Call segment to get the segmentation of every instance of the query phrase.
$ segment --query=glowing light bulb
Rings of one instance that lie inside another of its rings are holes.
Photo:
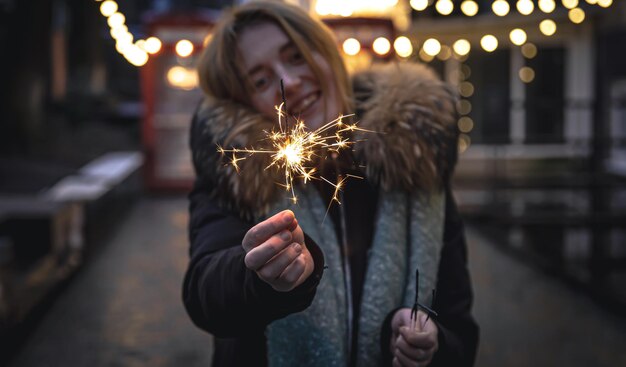
[[[103,16],[108,17],[112,15],[117,12],[118,8],[118,4],[115,1],[109,0],[102,2],[100,6],[100,11]]]
[[[497,0],[492,3],[492,9],[495,14],[499,16],[504,16],[508,14],[510,10],[510,7],[507,1],[503,0]]]
[[[404,36],[401,36],[395,39],[393,46],[398,56],[405,58],[410,56],[413,52],[413,48],[411,42],[408,38]]]
[[[410,1],[410,5],[414,10],[418,11],[422,11],[425,10],[428,6],[428,0],[412,0]]]
[[[530,43],[527,43],[522,46],[521,50],[524,57],[528,59],[531,59],[537,56],[537,48],[534,44]]]
[[[526,41],[527,39],[527,35],[525,31],[521,29],[518,28],[511,31],[509,36],[512,43],[518,46],[519,46],[523,45]]]
[[[555,34],[557,29],[557,25],[554,21],[550,19],[545,19],[547,20],[544,20],[540,23],[539,28],[542,33],[547,36],[551,36]]]
[[[579,0],[562,0],[562,4],[565,8],[570,9],[572,9],[578,6],[579,2]]]
[[[465,39],[458,39],[453,45],[454,52],[458,55],[463,56],[467,55],[470,51],[471,50],[471,46],[470,42]]]
[[[454,3],[450,0],[438,0],[435,6],[438,12],[443,15],[447,15],[451,14],[454,8]]]
[[[431,38],[431,39],[426,40],[423,45],[423,49],[426,54],[432,56],[436,56],[441,50],[441,45],[439,41],[435,39]]]
[[[175,50],[177,54],[181,57],[187,57],[191,55],[193,53],[194,49],[194,45],[188,40],[183,39],[183,40],[178,41],[175,46]]]
[[[374,40],[372,47],[373,47],[374,52],[380,55],[385,55],[389,52],[391,48],[391,44],[389,40],[387,38],[383,37],[379,37]]]
[[[144,48],[147,52],[151,54],[155,54],[161,50],[162,44],[160,40],[158,38],[154,37],[149,37],[146,41],[144,47]]]
[[[534,3],[530,0],[519,0],[516,4],[517,9],[520,14],[526,15],[530,15],[534,10]]]
[[[606,8],[610,7],[613,3],[613,1],[611,0],[598,0],[597,3],[597,5],[602,6],[600,7]]]
[[[498,46],[498,41],[496,37],[492,35],[486,35],[482,37],[480,42],[481,46],[484,50],[488,52],[492,52],[496,50]]]
[[[108,25],[112,28],[120,27],[120,26],[124,25],[125,21],[125,17],[122,13],[117,12],[108,17],[107,21]]]
[[[343,49],[346,54],[349,55],[353,56],[359,53],[361,48],[360,42],[354,38],[347,38],[343,43]]]
[[[552,0],[539,0],[538,5],[539,9],[545,13],[550,13],[554,11],[556,7],[556,3]]]
[[[477,3],[475,1],[471,0],[466,0],[462,2],[460,7],[462,12],[467,16],[471,17],[476,15],[478,13],[479,7]]]
[[[585,18],[585,12],[580,8],[573,8],[575,9],[571,9],[568,13],[568,16],[571,21],[576,24],[579,24],[583,22]]]
[[[519,78],[525,83],[529,83],[533,81],[535,77],[535,72],[532,68],[528,67],[524,66],[526,67],[522,67],[519,71]]]

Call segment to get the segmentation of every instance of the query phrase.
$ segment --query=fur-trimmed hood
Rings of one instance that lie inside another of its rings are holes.
[[[457,154],[456,101],[458,96],[453,88],[439,80],[432,70],[420,64],[394,63],[374,67],[369,70],[355,74],[352,81],[355,95],[356,121],[359,127],[374,133],[357,132],[351,141],[360,141],[353,146],[354,156],[359,165],[363,165],[366,177],[384,190],[400,190],[431,189],[440,185],[448,179],[456,162]],[[248,107],[235,102],[207,98],[195,114],[190,136],[194,165],[199,179],[196,185],[205,186],[221,204],[247,217],[265,214],[271,204],[282,192],[282,188],[275,183],[285,181],[280,170],[266,169],[272,157],[265,154],[256,154],[238,162],[239,172],[229,163],[229,157],[223,157],[217,150],[218,145],[227,149],[249,147],[261,148],[270,142],[258,141],[277,124]]]

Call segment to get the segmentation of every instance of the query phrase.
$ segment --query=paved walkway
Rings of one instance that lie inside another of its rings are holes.
[[[77,366],[186,366],[210,366],[210,336],[196,329],[187,318],[180,300],[180,285],[187,258],[186,222],[186,201],[181,198],[146,198],[135,206],[109,244],[98,253],[96,259],[83,269],[56,302],[10,365],[14,367]],[[482,328],[477,366],[495,367],[590,366],[626,366],[626,320],[610,316],[586,297],[564,286],[558,281],[516,262],[503,254],[476,232],[468,230],[471,266],[476,298],[475,314]]]

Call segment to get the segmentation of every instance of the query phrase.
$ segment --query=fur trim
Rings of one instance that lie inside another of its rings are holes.
[[[355,133],[355,141],[363,140],[356,144],[354,150],[358,163],[364,165],[366,177],[386,190],[399,189],[410,191],[417,189],[433,189],[449,178],[456,160],[456,109],[457,95],[451,87],[440,81],[430,69],[420,64],[401,63],[379,66],[355,75],[353,81],[356,100],[356,112],[360,127],[375,133]],[[257,140],[264,132],[271,130],[275,123],[249,108],[238,103],[207,98],[195,115],[191,133],[191,147],[199,184],[209,188],[212,196],[225,206],[248,218],[266,213],[270,205],[282,192],[281,187],[275,184],[284,179],[278,170],[266,169],[272,158],[268,155],[256,154],[238,162],[240,170],[236,170],[229,162],[232,157],[223,158],[217,151],[218,144],[226,149],[248,147],[269,148],[270,142]]]

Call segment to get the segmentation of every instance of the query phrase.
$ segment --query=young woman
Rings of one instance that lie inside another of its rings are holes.
[[[214,366],[417,366],[472,366],[478,339],[478,328],[470,314],[472,299],[463,229],[448,185],[456,158],[455,92],[422,66],[411,64],[390,64],[349,77],[329,29],[296,6],[272,1],[257,1],[236,8],[223,17],[201,59],[198,72],[206,98],[195,115],[191,130],[191,147],[197,178],[190,200],[190,263],[185,277],[183,296],[188,313],[196,325],[215,335]],[[321,175],[334,181],[352,173],[365,179],[347,179],[340,204],[326,210],[335,189],[318,183],[296,184],[297,205],[277,183],[285,179],[278,170],[266,169],[271,158],[259,153],[239,162],[240,170],[226,163],[216,147],[260,147],[265,133],[276,126],[276,106],[282,102],[281,79],[287,104],[287,114],[301,119],[313,130],[342,114],[355,113],[360,127],[375,132],[351,137],[358,142],[351,151],[325,156],[317,162]],[[422,303],[430,305],[440,314],[436,319],[418,312],[419,331],[411,329],[410,313],[415,295],[415,268],[420,270],[419,296]],[[435,300],[431,296],[431,289],[437,289]]]

